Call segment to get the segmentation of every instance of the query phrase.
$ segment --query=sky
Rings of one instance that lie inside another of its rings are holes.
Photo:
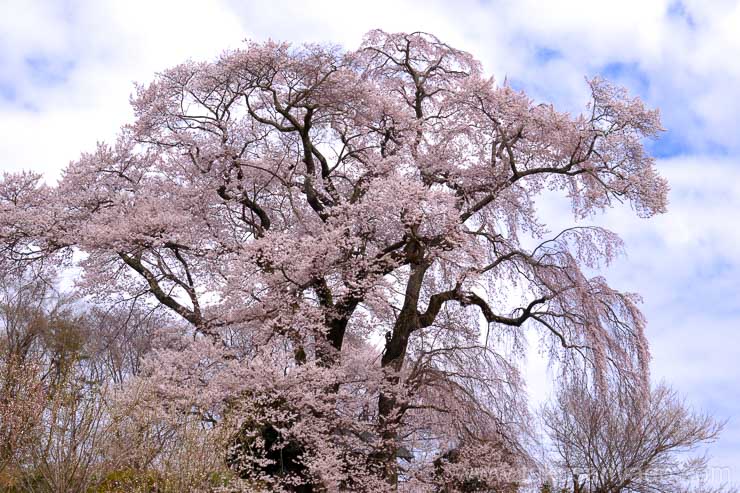
[[[225,49],[239,47],[245,39],[334,43],[354,50],[369,29],[432,32],[450,45],[469,51],[482,61],[486,72],[543,102],[551,102],[560,109],[579,113],[588,99],[587,78],[598,74],[621,84],[661,112],[665,131],[659,140],[647,144],[671,186],[669,213],[648,220],[636,218],[626,206],[588,220],[616,231],[625,240],[627,255],[605,270],[614,287],[642,294],[653,356],[652,377],[666,380],[685,396],[688,404],[728,420],[723,436],[711,449],[713,478],[740,483],[740,230],[735,216],[740,212],[740,1],[623,0],[618,2],[509,0],[405,1],[204,1],[0,0],[0,171],[34,169],[54,180],[66,164],[101,141],[113,139],[119,126],[133,118],[128,102],[136,82],[146,83],[157,72],[188,59],[210,59]],[[541,202],[541,214],[554,229],[570,224],[571,218],[558,200]],[[530,393],[536,401],[548,393],[542,366],[533,352],[529,367]]]

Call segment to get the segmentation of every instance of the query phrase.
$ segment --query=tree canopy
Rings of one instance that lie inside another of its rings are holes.
[[[148,389],[146,405],[164,414],[174,409],[232,431],[227,463],[249,484],[294,491],[369,490],[455,491],[465,487],[515,487],[525,460],[526,403],[514,349],[524,344],[525,329],[539,332],[546,352],[564,373],[588,371],[597,383],[614,377],[645,386],[649,356],[637,295],[619,292],[588,272],[610,262],[623,248],[619,237],[605,229],[576,225],[553,236],[537,216],[536,199],[544,191],[557,189],[569,197],[576,220],[625,201],[645,218],[665,211],[667,189],[642,141],[661,132],[658,113],[600,77],[588,81],[592,99],[581,115],[563,113],[485,75],[478,60],[426,33],[394,34],[371,30],[358,50],[348,52],[335,46],[252,43],[207,62],[187,62],[162,72],[132,96],[135,121],[122,127],[119,138],[70,163],[59,182],[50,186],[34,173],[4,174],[0,183],[0,264],[5,271],[78,268],[75,290],[92,304],[160,308],[171,315],[160,346],[139,377]]]

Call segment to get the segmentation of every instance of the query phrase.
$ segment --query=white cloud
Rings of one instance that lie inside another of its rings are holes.
[[[0,142],[3,169],[31,168],[47,172],[51,179],[83,150],[92,150],[98,140],[112,140],[120,125],[132,118],[128,102],[135,81],[146,82],[156,72],[191,58],[195,59],[210,58],[227,48],[237,46],[246,36],[237,17],[214,1],[204,8],[203,2],[187,1],[154,2],[149,1],[103,2],[87,1],[50,3],[42,1],[3,2],[0,18],[0,39],[6,49],[0,60],[0,84],[13,86],[13,100],[0,101],[0,131],[5,137]],[[39,57],[43,60],[68,60],[73,66],[54,83],[37,79],[44,77],[29,67],[28,60]]]

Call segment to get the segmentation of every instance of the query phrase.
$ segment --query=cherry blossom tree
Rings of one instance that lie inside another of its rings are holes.
[[[164,414],[175,411],[233,431],[226,460],[249,488],[298,491],[436,489],[441,483],[465,484],[457,475],[467,470],[476,484],[515,484],[527,459],[522,446],[526,404],[517,362],[526,329],[540,332],[544,349],[564,372],[588,370],[598,382],[613,377],[645,383],[649,355],[636,295],[617,292],[602,278],[585,273],[610,261],[622,250],[618,236],[601,228],[576,226],[552,235],[538,218],[534,203],[543,190],[562,190],[570,200],[578,220],[618,203],[627,202],[644,218],[665,211],[667,187],[641,143],[661,131],[658,114],[604,79],[590,79],[591,101],[582,115],[562,113],[486,76],[476,59],[426,33],[392,34],[372,30],[358,50],[348,52],[334,46],[252,43],[207,62],[187,62],[162,72],[149,84],[138,86],[132,101],[135,117],[113,144],[104,144],[69,165],[56,185],[46,185],[36,173],[5,174],[0,184],[0,263],[4,269],[77,267],[82,274],[75,288],[92,303],[162,307],[188,327],[171,332],[138,378],[147,380],[147,406]]]

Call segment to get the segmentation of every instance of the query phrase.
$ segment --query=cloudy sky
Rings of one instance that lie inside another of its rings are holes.
[[[338,43],[348,48],[357,48],[364,32],[376,27],[389,31],[427,31],[479,57],[488,73],[564,110],[579,111],[588,98],[584,77],[599,74],[619,82],[662,112],[665,134],[649,146],[672,187],[670,213],[650,220],[638,220],[625,208],[591,220],[619,232],[626,241],[628,255],[610,268],[607,275],[616,287],[643,294],[652,347],[654,379],[666,379],[685,394],[688,402],[729,420],[724,435],[712,451],[715,474],[740,483],[740,276],[740,230],[735,215],[740,212],[740,2],[647,0],[541,2],[530,0],[330,2],[326,1],[144,1],[0,0],[0,170],[33,169],[45,172],[52,181],[66,164],[99,141],[112,138],[120,124],[132,118],[128,103],[134,81],[147,82],[155,72],[188,59],[207,59],[227,48],[239,46],[244,38]],[[543,214],[555,227],[570,220],[556,203],[543,206]],[[532,394],[542,389],[536,364],[532,364]]]

